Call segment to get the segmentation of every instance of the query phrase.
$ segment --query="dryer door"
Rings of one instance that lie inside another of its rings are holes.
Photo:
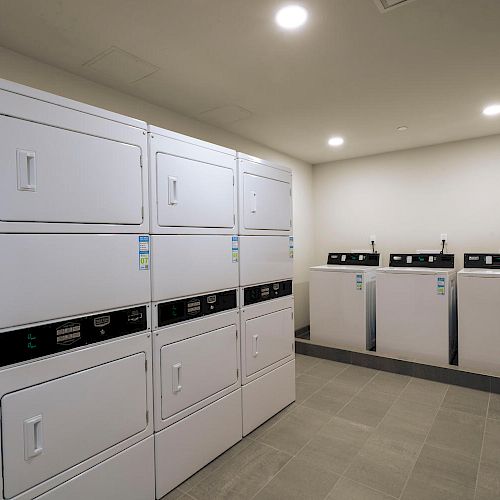
[[[147,425],[147,410],[145,354],[140,353],[5,395],[1,400],[2,414],[2,450],[4,474],[4,497],[11,498],[144,430]]]

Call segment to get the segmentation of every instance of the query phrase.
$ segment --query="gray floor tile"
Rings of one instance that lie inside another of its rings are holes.
[[[394,497],[399,497],[413,468],[418,456],[421,446],[416,443],[399,441],[375,433],[367,441],[353,461],[345,474],[346,477],[364,484]]]
[[[296,378],[296,403],[300,404],[302,402],[309,397],[325,384],[326,382],[325,380],[318,377],[315,377],[304,373],[300,373]]]
[[[481,461],[497,469],[497,470],[500,475],[500,420],[488,419],[486,425]]]
[[[296,373],[300,373],[304,372],[319,363],[321,360],[317,358],[309,356],[302,355],[300,354],[296,354],[295,359],[295,369]]]
[[[394,498],[372,489],[364,485],[348,479],[346,478],[341,478],[336,484],[328,496],[326,500],[391,500]]]
[[[173,490],[165,496],[160,499],[162,500],[187,500],[189,497],[183,492],[177,488]]]
[[[448,385],[422,379],[412,378],[401,394],[399,398],[406,400],[414,401],[425,404],[436,406],[440,406],[443,400],[448,387]]]
[[[297,453],[320,429],[331,418],[327,414],[303,406],[299,406],[281,420],[258,440],[262,442],[288,453],[293,454]]]
[[[342,385],[337,385],[334,379],[314,393],[303,402],[304,406],[328,413],[334,415],[348,403],[352,399],[356,392],[356,390],[350,387]]]
[[[279,500],[283,499],[292,500],[323,500],[333,487],[340,477],[337,474],[317,468],[295,457],[275,476],[255,498],[259,500]]]
[[[489,393],[457,386],[450,386],[441,407],[465,412],[480,416],[485,416],[488,408]]]
[[[367,389],[381,392],[385,392],[390,394],[399,395],[404,389],[410,381],[410,377],[393,373],[386,372],[380,371],[382,372],[377,373],[373,379],[369,383],[366,387]]]
[[[499,419],[500,421],[500,394],[491,394],[490,397],[489,410],[488,414],[488,418]]]
[[[418,403],[413,401],[409,401],[398,399],[393,404],[377,429],[377,433],[388,436],[398,440],[419,443],[423,443],[431,427],[438,410],[436,407]]]
[[[484,428],[484,418],[474,415],[458,411],[446,409],[440,409],[435,420],[427,439],[427,444],[443,447],[479,460],[481,450]]]
[[[337,415],[351,421],[374,427],[378,425],[384,417],[395,400],[395,396],[390,394],[375,392],[364,389],[355,396]]]
[[[258,442],[253,441],[247,448],[228,461],[189,491],[189,495],[199,500],[222,499],[237,499],[246,500],[256,494],[290,459],[290,455]]]
[[[289,412],[293,410],[298,406],[297,403],[293,403],[288,406],[262,424],[256,429],[250,433],[247,437],[251,439],[257,439],[264,434],[279,421],[286,416]]]
[[[334,381],[337,386],[341,386],[349,388],[356,391],[360,390],[363,386],[367,384],[379,371],[368,368],[352,365],[351,364],[348,368],[335,377]]]
[[[477,460],[446,449],[434,447],[425,443],[401,499],[406,500],[473,500],[478,464]]]
[[[308,369],[305,373],[326,380],[330,380],[339,374],[350,366],[350,365],[333,361],[325,360],[321,360],[319,363]]]
[[[347,468],[368,438],[372,432],[372,428],[358,424],[356,424],[339,418],[335,418],[326,424],[310,442],[298,453],[297,458],[311,465],[318,470],[323,469],[327,471],[342,474]]]
[[[500,499],[500,468],[483,462],[480,464],[477,483],[476,500],[496,500]]]

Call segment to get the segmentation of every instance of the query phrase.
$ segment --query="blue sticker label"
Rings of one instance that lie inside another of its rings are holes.
[[[290,236],[289,239],[289,258],[294,258],[294,241],[293,237]]]
[[[361,274],[357,274],[356,277],[356,289],[358,290],[362,290],[363,288],[363,275]]]
[[[232,262],[236,264],[239,260],[239,237],[237,236],[232,236],[231,244],[232,250]]]
[[[437,294],[440,295],[445,295],[445,278],[443,277],[437,277]]]
[[[138,236],[138,244],[139,270],[149,270],[150,246],[150,239],[149,235]]]

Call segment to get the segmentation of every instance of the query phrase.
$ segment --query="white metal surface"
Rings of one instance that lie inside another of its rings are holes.
[[[270,164],[259,159],[242,154],[238,154],[239,201],[240,227],[240,234],[251,235],[289,235],[292,230],[292,175],[290,170]]]
[[[239,280],[237,259],[233,255],[233,236],[229,235],[155,235],[151,236],[152,301],[158,301],[199,294],[207,293],[217,290],[236,288]]]
[[[460,368],[485,373],[500,375],[500,270],[474,269],[464,269],[458,273],[458,339],[459,353],[458,360]]]
[[[240,286],[246,286],[268,282],[292,279],[293,275],[293,239],[291,242],[289,236],[240,236],[239,240],[240,250]]]
[[[10,84],[8,90],[0,90],[0,172],[0,229],[4,232],[147,232],[149,228],[147,138],[144,123],[91,107],[81,106],[71,101],[35,91],[31,93],[26,87]]]
[[[92,499],[119,500],[151,500],[155,499],[154,454],[154,436],[150,437],[136,444],[48,492],[36,498],[40,500],[88,500]]]
[[[0,388],[2,419],[2,450],[0,468],[3,499],[15,496],[16,500],[28,500],[42,494],[98,464],[152,434],[152,408],[151,346],[151,334],[148,332],[87,347],[48,358],[6,368],[0,371]],[[25,434],[25,420],[42,415],[42,426],[32,433]],[[32,449],[42,448],[41,452],[29,460],[25,461],[26,445],[33,435],[37,440]]]
[[[241,312],[241,328],[242,370],[242,383],[244,384],[270,371],[277,366],[286,363],[294,358],[294,347],[293,296],[290,296],[242,307]]]
[[[403,268],[382,268],[377,271],[376,306],[377,330],[376,351],[381,354],[435,364],[446,365],[450,362],[450,357],[456,350],[456,271],[447,269]]]
[[[150,278],[148,270],[139,270],[139,235],[109,234],[0,234],[0,259],[3,263],[0,293],[0,329],[20,325],[133,305],[150,301]]]
[[[312,343],[332,347],[358,350],[373,349],[375,342],[375,307],[376,267],[366,266],[347,266],[326,265],[311,267],[310,278],[310,339]]]
[[[155,399],[158,403],[155,407],[155,429],[159,430],[174,423],[205,406],[237,389],[240,385],[240,361],[239,314],[236,310],[213,315],[163,328],[154,332],[154,385]]]
[[[242,413],[241,390],[240,388],[169,427],[155,434],[156,490],[157,499],[161,498],[219,455],[242,439]]]
[[[237,232],[236,155],[235,151],[231,150],[155,127],[150,127],[151,203],[152,232],[156,234],[229,234]]]
[[[247,384],[242,386],[243,431],[244,437],[256,428],[295,400],[295,361],[292,360]]]

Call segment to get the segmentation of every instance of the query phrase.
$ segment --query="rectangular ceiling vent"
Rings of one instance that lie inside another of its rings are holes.
[[[411,2],[415,0],[374,0],[377,6],[381,12],[385,12],[387,11]]]

